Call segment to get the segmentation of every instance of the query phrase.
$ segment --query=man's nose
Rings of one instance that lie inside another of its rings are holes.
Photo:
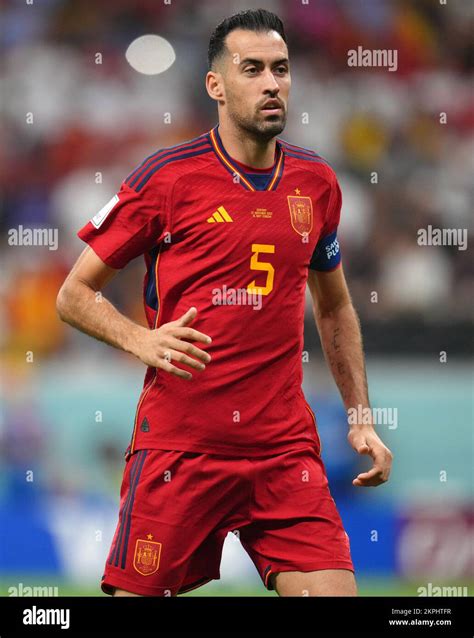
[[[280,89],[275,77],[271,70],[267,70],[264,77],[264,92],[270,92],[277,95]]]

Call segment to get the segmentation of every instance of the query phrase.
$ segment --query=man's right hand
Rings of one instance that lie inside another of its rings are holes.
[[[201,342],[209,345],[212,340],[209,336],[189,327],[197,315],[196,307],[191,307],[187,312],[177,319],[152,330],[144,329],[139,332],[138,337],[135,341],[133,349],[134,354],[144,363],[149,366],[161,369],[184,379],[189,380],[193,378],[191,372],[177,367],[171,363],[173,361],[190,367],[201,372],[211,360],[211,355],[189,342]]]
[[[212,343],[210,337],[190,327],[197,314],[197,309],[192,307],[178,319],[151,330],[134,322],[117,310],[102,294],[97,295],[117,274],[119,270],[111,268],[88,246],[83,251],[68,275],[58,294],[56,305],[60,319],[89,335],[122,350],[133,354],[148,366],[158,368],[187,380],[192,379],[192,375],[189,371],[176,367],[171,361],[179,363],[196,370],[204,370],[207,363],[211,360],[210,355],[192,344],[193,342]]]

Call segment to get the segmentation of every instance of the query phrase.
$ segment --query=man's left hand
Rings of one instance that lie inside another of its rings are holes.
[[[353,485],[364,487],[377,486],[384,483],[388,480],[391,468],[393,456],[391,452],[383,443],[375,431],[373,425],[365,425],[359,426],[353,425],[348,434],[348,438],[349,442],[356,452],[363,455],[368,455],[372,457],[373,461],[373,467],[366,472],[360,473],[353,481]]]

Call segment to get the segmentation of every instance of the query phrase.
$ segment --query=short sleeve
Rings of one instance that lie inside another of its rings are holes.
[[[119,191],[78,233],[79,237],[88,244],[103,261],[112,268],[119,269],[123,268],[133,259],[148,252],[162,241],[166,224],[167,199],[165,185],[157,184],[151,181],[138,192],[123,182]]]
[[[321,231],[320,237],[312,256],[309,267],[314,270],[326,272],[334,270],[340,265],[341,259],[340,247],[337,237],[337,229],[339,224],[342,204],[342,195],[340,187],[335,175],[331,189],[325,222]]]

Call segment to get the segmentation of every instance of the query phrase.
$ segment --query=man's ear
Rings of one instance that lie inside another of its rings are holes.
[[[211,98],[217,101],[222,101],[225,96],[221,73],[214,71],[209,71],[206,76],[206,88],[208,93]]]

